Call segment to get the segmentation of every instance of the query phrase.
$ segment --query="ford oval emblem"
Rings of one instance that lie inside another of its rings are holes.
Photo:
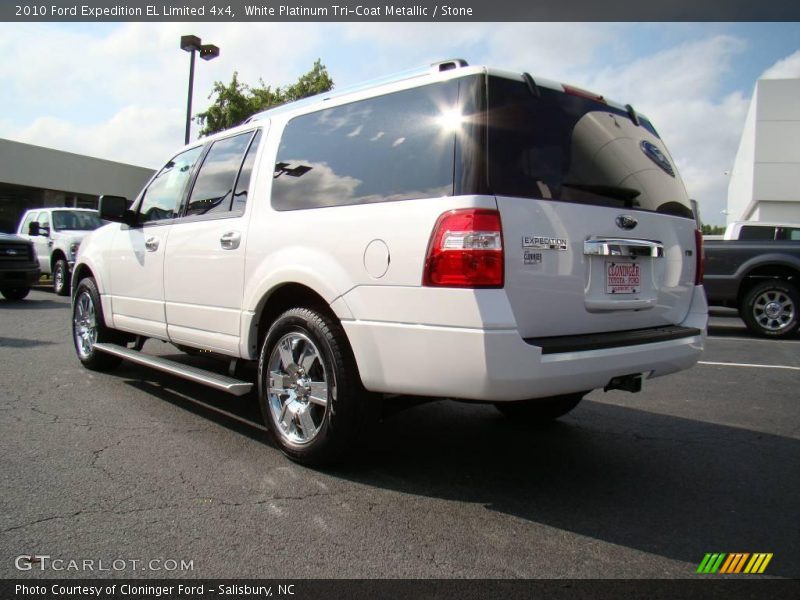
[[[636,227],[639,221],[633,217],[629,215],[618,215],[615,220],[618,227],[625,230],[630,230]]]
[[[665,172],[675,178],[675,173],[672,166],[667,158],[661,150],[654,144],[644,139],[640,144],[641,149],[645,155]]]

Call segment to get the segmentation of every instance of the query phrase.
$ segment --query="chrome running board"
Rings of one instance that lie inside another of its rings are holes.
[[[94,348],[103,352],[120,357],[131,362],[142,365],[186,379],[237,396],[246,395],[253,387],[252,383],[243,381],[194,367],[188,366],[160,357],[144,354],[136,350],[109,343],[95,343]]]

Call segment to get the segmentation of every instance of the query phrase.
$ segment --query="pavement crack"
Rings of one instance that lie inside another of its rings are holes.
[[[55,515],[38,519],[27,523],[13,526],[2,531],[3,534],[33,526],[45,522],[54,520],[69,519],[76,517],[88,511],[79,510],[73,513],[65,515]]]
[[[108,444],[99,449],[91,451],[93,456],[90,462],[90,468],[99,470],[110,479],[115,479],[109,470],[98,464],[97,464],[103,453],[111,448],[119,446],[124,440],[120,439],[113,443]]]

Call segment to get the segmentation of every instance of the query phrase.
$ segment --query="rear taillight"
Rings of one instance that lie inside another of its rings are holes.
[[[437,287],[489,288],[501,288],[504,283],[504,261],[501,220],[498,210],[480,209],[460,209],[446,212],[439,217],[431,235],[427,253],[423,278],[423,285]]]
[[[704,256],[702,232],[696,228],[695,233],[695,242],[696,262],[695,285],[700,285],[703,283],[704,271]]]

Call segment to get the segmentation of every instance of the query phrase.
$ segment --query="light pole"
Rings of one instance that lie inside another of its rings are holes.
[[[220,51],[217,46],[210,44],[206,44],[202,45],[200,37],[192,35],[186,35],[181,37],[180,45],[181,49],[190,53],[190,66],[188,90],[186,119],[185,130],[185,144],[189,144],[190,134],[190,127],[192,103],[195,56],[196,51],[200,51],[200,57],[205,60],[211,60],[219,56]]]

